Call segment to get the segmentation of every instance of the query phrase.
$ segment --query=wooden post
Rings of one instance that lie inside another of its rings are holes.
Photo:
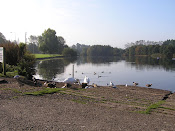
[[[0,47],[0,62],[2,63],[3,69],[3,75],[6,75],[6,69],[5,56],[5,48],[4,47]]]
[[[5,54],[5,48],[3,48],[3,75],[6,75],[6,65],[5,56],[6,52]]]
[[[74,79],[74,66],[73,64],[72,72],[72,76]]]

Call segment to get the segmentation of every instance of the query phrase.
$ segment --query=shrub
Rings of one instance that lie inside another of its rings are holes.
[[[17,44],[11,43],[7,43],[5,44],[0,44],[0,47],[4,47],[5,49],[6,55],[5,60],[7,64],[12,65],[17,65],[17,64],[19,60],[19,46]]]
[[[0,46],[5,48],[6,52],[6,58],[5,56],[6,61],[6,65],[7,65],[6,71],[12,72],[13,71],[18,70],[18,74],[21,75],[25,76],[29,79],[31,79],[33,74],[35,73],[34,67],[35,61],[35,57],[29,53],[27,52],[26,48],[26,44],[22,43],[21,42],[18,46],[18,44],[10,43],[11,42],[4,44],[0,44]],[[18,67],[14,67],[16,66],[18,65]],[[1,67],[0,70],[1,72]]]
[[[23,57],[18,64],[19,68],[18,69],[19,76],[20,75],[26,76],[28,79],[32,79],[32,75],[36,74],[35,73],[34,65],[35,63],[35,59],[34,55],[29,54],[31,53],[26,52]]]
[[[63,52],[61,53],[65,56],[77,56],[77,52],[74,50],[70,48],[64,48]]]

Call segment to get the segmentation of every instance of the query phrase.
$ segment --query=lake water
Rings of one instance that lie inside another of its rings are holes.
[[[72,77],[72,72],[73,66],[74,64],[74,77],[79,79],[81,81],[79,82],[83,82],[84,77],[86,76],[90,78],[90,84],[94,83],[98,85],[106,85],[111,81],[116,85],[132,85],[133,81],[139,83],[139,86],[146,87],[145,85],[148,84],[152,84],[152,88],[162,89],[169,90],[174,92],[175,88],[175,61],[174,61],[170,59],[155,59],[148,57],[131,57],[127,58],[107,57],[78,57],[80,58],[68,59],[56,59],[37,61],[36,66],[36,72],[37,70],[35,77],[39,79],[50,80],[52,80],[60,82],[64,80],[64,79],[68,77]]]

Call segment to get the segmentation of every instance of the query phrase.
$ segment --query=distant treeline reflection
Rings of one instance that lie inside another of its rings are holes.
[[[99,65],[99,67],[102,64],[108,65],[107,66],[112,64],[114,62],[120,62],[121,60],[126,61],[128,66],[134,67],[139,70],[149,69],[158,68],[162,68],[167,71],[175,71],[175,61],[171,60],[173,59],[164,58],[160,58],[158,59],[150,57],[144,56],[144,57],[139,56],[133,57],[135,56],[121,57],[117,57],[111,56],[113,57],[78,57],[59,59],[53,59],[49,60],[39,61],[36,63],[36,69],[38,74],[43,77],[43,79],[51,80],[56,77],[57,74],[65,73],[64,72],[65,67],[72,63],[74,63],[78,65],[82,65],[84,64],[91,63],[95,65]]]
[[[161,67],[165,69],[166,70],[170,70],[174,71],[175,69],[175,61],[171,60],[173,59],[163,58],[155,58],[144,56],[146,57],[140,56],[127,56],[129,57],[125,57],[126,62],[128,62],[133,66],[138,66],[136,67],[140,69],[147,68],[155,68],[159,67],[159,68]]]

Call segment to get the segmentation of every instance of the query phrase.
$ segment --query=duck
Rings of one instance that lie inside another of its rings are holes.
[[[17,79],[21,76],[18,75],[15,75],[14,78]]]
[[[73,86],[71,84],[67,83],[66,82],[62,88],[67,88]]]
[[[98,79],[99,78],[103,76],[98,75]]]
[[[151,84],[146,84],[147,87],[151,87],[153,85]]]
[[[56,88],[56,83],[55,82],[49,83],[47,80],[45,83],[44,81],[44,86],[52,88]]]
[[[80,83],[79,80],[80,79],[76,79],[72,77],[68,77],[70,78],[66,78],[63,82],[64,83],[74,84],[75,83]]]
[[[92,86],[96,88],[97,87],[98,87],[96,83],[95,85],[93,82]]]
[[[134,82],[133,83],[134,86],[138,85],[138,83]]]
[[[36,84],[37,86],[37,81],[35,77],[33,75],[32,80],[35,86]]]
[[[113,82],[110,81],[110,85],[109,83],[110,86],[114,86]]]
[[[89,84],[90,80],[87,76],[86,75],[84,79],[84,83],[85,83]]]
[[[114,83],[110,81],[109,86],[116,89],[118,88],[113,84]]]

